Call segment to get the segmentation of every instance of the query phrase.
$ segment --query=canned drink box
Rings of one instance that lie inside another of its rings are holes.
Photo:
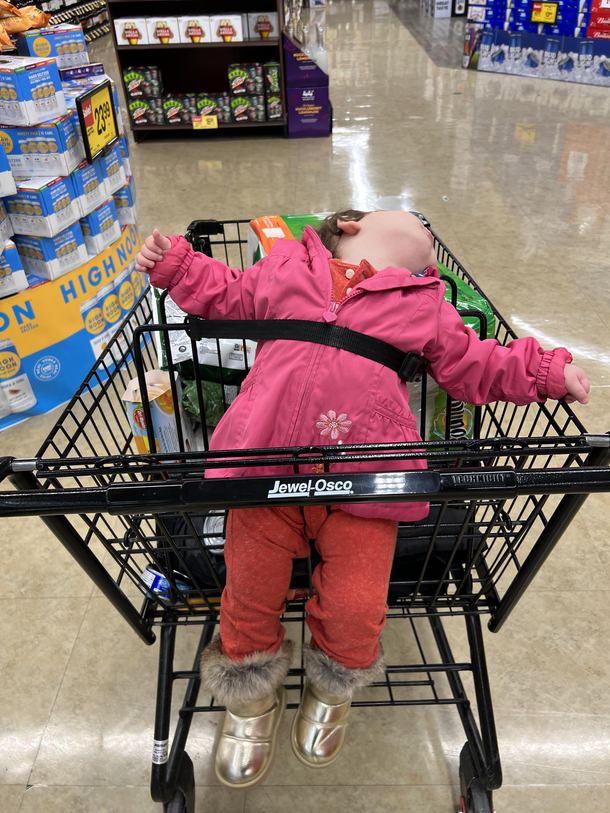
[[[118,45],[146,45],[151,44],[149,40],[147,28],[147,18],[141,17],[132,17],[130,18],[120,18],[114,20],[116,37]]]
[[[84,161],[71,174],[80,218],[86,216],[107,199],[105,179],[101,162],[98,158],[92,165]]]
[[[233,63],[229,65],[228,74],[230,93],[235,96],[253,96],[263,94],[265,90],[263,71],[263,67],[261,63]]]
[[[163,92],[163,88],[160,70],[155,66],[140,66],[138,67],[129,67],[123,71],[123,81],[127,98],[131,100],[140,98],[149,99],[161,97]]]
[[[265,11],[264,13],[260,12],[250,13],[247,14],[248,29],[248,39],[261,41],[274,40],[279,37],[279,33],[278,16],[277,12],[271,12]]]
[[[232,117],[233,122],[244,122],[252,120],[250,115],[255,114],[255,107],[253,97],[247,96],[233,96],[230,102]]]
[[[142,581],[153,595],[164,603],[170,603],[173,590],[171,582],[161,573],[150,565],[148,565],[142,574]],[[180,593],[186,593],[191,592],[195,589],[194,586],[188,577],[175,570],[172,573],[173,582]],[[174,595],[174,599],[180,602],[180,598]]]
[[[190,15],[184,16],[178,18],[179,41],[183,44],[197,44],[204,43],[211,43],[210,16]]]
[[[69,82],[75,80],[89,79],[96,76],[105,76],[105,69],[103,63],[87,63],[87,64],[79,66],[67,68],[60,68],[59,72],[62,83]]]
[[[129,153],[129,149],[127,140],[124,134],[120,140],[119,144],[120,148],[121,157],[126,176],[129,177],[133,175],[130,162]]]
[[[111,281],[102,287],[97,294],[97,300],[100,307],[105,324],[105,330],[103,334],[103,346],[104,348],[111,342],[117,331],[121,321],[122,313],[117,293],[115,287],[115,281]]]
[[[5,204],[4,200],[0,199],[0,242],[3,243],[12,236],[14,232]]]
[[[281,92],[281,72],[279,62],[266,62],[263,66],[264,83],[265,87],[265,93],[268,94],[279,95]]]
[[[66,105],[56,60],[17,56],[3,56],[0,66],[0,123],[12,125],[34,125],[53,120],[67,113]]]
[[[150,405],[153,431],[155,442],[155,451],[159,453],[179,452],[179,445],[174,406],[169,373],[161,370],[150,370],[145,373],[147,392],[147,399]],[[126,411],[127,417],[137,451],[141,454],[149,453],[149,446],[145,415],[138,380],[137,378],[130,381],[122,398]],[[176,384],[178,396],[177,412],[181,425],[186,451],[195,451],[194,436],[190,422],[185,417],[182,405],[182,387],[176,372]]]
[[[227,92],[222,94],[197,94],[196,101],[197,115],[203,116],[212,115],[216,115],[219,121],[228,124],[231,120],[230,96]]]
[[[178,28],[178,18],[172,16],[160,17],[156,17],[148,17],[146,20],[148,39],[151,45],[157,45],[161,46],[180,43]]]
[[[52,237],[79,219],[80,209],[76,201],[76,195],[71,177],[38,178],[28,179],[18,182],[16,194],[5,199],[14,233],[35,236]]]
[[[102,205],[80,220],[83,235],[87,250],[90,255],[97,255],[116,241],[120,237],[121,229],[113,197],[109,198]]]
[[[85,158],[84,147],[75,123],[75,114],[70,113],[47,123],[28,128],[3,125],[0,129],[0,138],[6,154],[11,172],[17,177],[46,177],[58,175],[69,175]]]
[[[106,191],[106,198],[109,198],[126,183],[126,176],[122,161],[121,154],[120,145],[116,144],[107,154],[102,156],[98,159],[101,164],[102,171],[104,175]]]
[[[270,121],[283,119],[283,106],[281,96],[272,94],[266,95],[267,119]]]
[[[29,285],[22,263],[15,244],[12,240],[6,240],[2,242],[2,247],[0,255],[0,299],[28,289]]]
[[[185,94],[172,94],[164,97],[162,103],[164,118],[164,122],[171,125],[188,124],[191,122],[191,114],[189,108],[189,103]]]
[[[163,112],[161,108],[161,121],[159,121],[157,116],[158,108],[162,103],[161,99],[147,99],[142,98],[128,101],[128,109],[133,123],[135,127],[154,124],[163,124]]]
[[[0,198],[10,195],[15,194],[16,188],[14,179],[6,151],[5,144],[6,136],[2,138],[2,131],[0,131]]]
[[[137,217],[136,204],[136,195],[134,177],[129,177],[126,184],[114,194],[114,200],[117,212],[119,222],[121,226],[130,225],[135,225]]]
[[[26,274],[33,274],[48,280],[53,280],[87,262],[88,256],[80,224],[77,222],[52,238],[27,236],[16,234],[14,238]]]
[[[55,58],[58,68],[71,68],[89,63],[89,59],[83,30],[81,25],[62,24],[50,28],[29,30],[20,33],[17,39],[17,50],[21,56],[50,57]]]
[[[244,40],[244,31],[243,18],[241,14],[219,14],[210,17],[210,33],[212,42],[223,42],[227,43],[236,42],[240,42]]]

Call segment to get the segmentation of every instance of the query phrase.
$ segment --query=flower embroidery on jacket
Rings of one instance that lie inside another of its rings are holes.
[[[335,410],[328,410],[327,414],[321,414],[316,424],[316,428],[322,431],[319,433],[323,436],[330,436],[331,440],[336,440],[340,434],[346,435],[350,430],[353,421],[348,420],[346,413],[337,414]]]

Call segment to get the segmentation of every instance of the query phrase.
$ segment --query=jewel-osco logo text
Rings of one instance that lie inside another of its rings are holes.
[[[315,481],[311,479],[298,482],[283,483],[279,480],[275,480],[274,488],[268,491],[268,498],[290,498],[294,496],[306,496],[349,495],[353,494],[352,485],[352,481],[333,481],[320,478]]]

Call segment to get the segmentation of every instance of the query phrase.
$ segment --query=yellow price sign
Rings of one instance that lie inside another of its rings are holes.
[[[535,2],[532,4],[531,19],[530,17],[531,22],[541,24],[552,25],[556,24],[559,2]]]
[[[193,129],[199,130],[204,129],[218,129],[218,117],[215,115],[209,115],[207,116],[193,116],[192,121]]]
[[[107,146],[117,141],[119,136],[110,82],[107,81],[77,98],[77,106],[88,162],[92,161],[102,153]]]

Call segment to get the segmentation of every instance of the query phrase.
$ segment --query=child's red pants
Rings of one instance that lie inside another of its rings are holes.
[[[290,583],[293,558],[306,558],[310,552],[308,539],[314,539],[322,561],[314,571],[313,584],[318,593],[306,603],[307,622],[317,647],[348,668],[367,668],[378,655],[380,634],[385,622],[388,585],[396,541],[398,525],[396,521],[353,516],[335,507],[329,513],[325,505],[300,509],[296,507],[241,509],[231,511],[228,519],[225,552],[227,571],[227,583],[222,597],[220,627],[223,650],[232,660],[241,660],[246,655],[261,651],[277,651],[286,633],[279,620]]]

